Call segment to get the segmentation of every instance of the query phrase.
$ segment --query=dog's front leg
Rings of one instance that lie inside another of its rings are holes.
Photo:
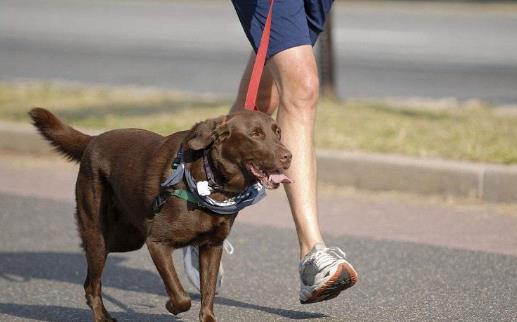
[[[191,301],[190,296],[186,293],[181,284],[175,270],[172,257],[172,248],[168,245],[148,239],[146,243],[154,263],[164,283],[170,299],[166,304],[167,310],[175,315],[189,310],[191,306]]]
[[[215,294],[217,277],[222,255],[222,245],[215,246],[209,245],[204,245],[199,248],[200,274],[201,302],[201,306],[199,316],[201,322],[209,322],[216,321],[213,311],[213,307]]]

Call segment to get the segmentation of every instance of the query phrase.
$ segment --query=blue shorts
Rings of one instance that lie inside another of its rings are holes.
[[[275,0],[273,11],[271,33],[270,41],[267,56],[268,58],[286,49],[302,45],[314,45],[319,35],[323,31],[326,18],[334,0]],[[269,5],[269,0],[232,0],[233,4],[245,33],[256,53],[259,46],[262,33],[268,13]]]

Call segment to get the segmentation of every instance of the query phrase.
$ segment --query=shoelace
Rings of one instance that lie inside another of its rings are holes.
[[[344,259],[346,258],[346,256],[345,252],[340,249],[341,248],[335,247],[330,247],[329,249],[331,253],[335,255],[335,256],[339,258]]]
[[[232,244],[226,239],[225,239],[223,243],[223,247],[225,251],[228,255],[232,255],[234,252],[234,248]]]
[[[328,248],[320,250],[319,250],[313,254],[312,258],[314,262],[314,264],[318,267],[325,267],[331,264],[337,260],[340,259],[345,259],[346,255],[342,250],[336,247],[330,247],[332,248]]]

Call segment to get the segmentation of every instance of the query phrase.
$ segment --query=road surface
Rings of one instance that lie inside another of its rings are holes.
[[[250,49],[229,1],[172,1],[142,0],[124,1],[13,0],[0,0],[0,82],[16,79],[52,79],[99,83],[154,86],[178,89],[182,91],[234,95]],[[339,3],[335,6],[338,88],[341,97],[383,98],[388,97],[456,97],[460,99],[482,99],[501,104],[517,103],[517,9],[503,10],[487,10],[474,5],[434,5],[430,7],[416,4],[374,5],[355,3]]]
[[[287,205],[280,191],[271,193],[264,201],[240,214],[230,236],[236,251],[233,256],[224,256],[225,272],[224,287],[216,301],[215,312],[221,321],[284,321],[297,320],[322,321],[517,321],[517,217],[515,207],[507,207],[445,202],[406,196],[335,192],[325,188],[320,199],[321,221],[328,244],[341,246],[360,274],[359,283],[334,300],[314,305],[298,304],[297,244]],[[0,161],[0,321],[88,321],[91,314],[84,301],[82,286],[85,274],[85,261],[80,249],[74,221],[73,188],[76,168],[56,159],[4,156]],[[163,308],[167,298],[161,281],[146,250],[136,252],[110,255],[103,281],[104,298],[107,307],[118,321],[196,321],[199,307],[199,297],[183,278],[184,284],[193,296],[192,310],[173,319]],[[176,257],[176,265],[183,277],[181,258]]]

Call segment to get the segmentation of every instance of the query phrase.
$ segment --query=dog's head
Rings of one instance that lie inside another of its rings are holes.
[[[200,150],[209,148],[214,165],[224,178],[226,187],[233,192],[241,191],[246,187],[258,181],[262,183],[266,188],[273,189],[278,187],[280,183],[288,183],[292,182],[283,172],[290,167],[291,153],[281,142],[281,129],[271,117],[261,112],[242,111],[238,113],[207,120],[197,124],[190,130],[184,142],[185,147],[192,150]]]

